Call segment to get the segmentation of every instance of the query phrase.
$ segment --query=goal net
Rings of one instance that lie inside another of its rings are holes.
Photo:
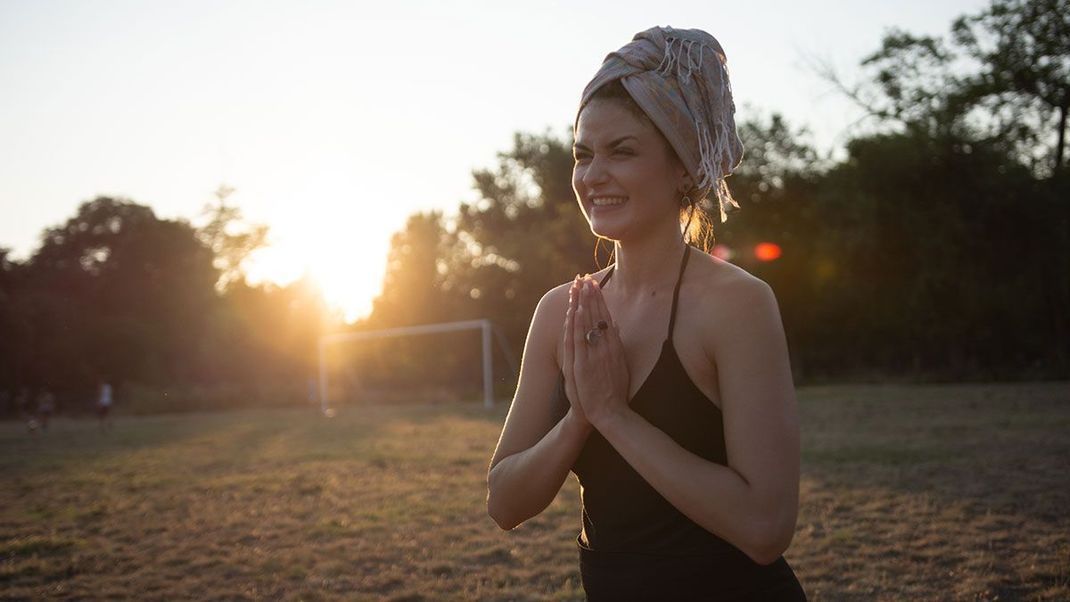
[[[486,408],[494,408],[495,400],[517,376],[517,363],[504,338],[490,320],[483,319],[331,334],[321,337],[318,347],[318,381],[317,394],[322,412],[327,413],[339,404],[350,405],[415,402],[456,401],[481,397]],[[500,365],[495,371],[495,357],[503,359],[507,369]]]

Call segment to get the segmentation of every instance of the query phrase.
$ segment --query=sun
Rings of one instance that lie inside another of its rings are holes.
[[[343,313],[345,321],[351,322],[367,316],[371,312],[373,298],[379,291],[382,280],[369,277],[375,265],[362,265],[352,258],[324,257],[310,259],[309,273],[318,286],[328,307],[339,310]],[[355,255],[356,258],[369,258],[367,253]]]
[[[253,284],[268,282],[284,285],[308,276],[316,284],[329,308],[340,312],[347,323],[366,317],[370,313],[374,297],[379,293],[389,245],[371,236],[363,236],[340,232],[328,225],[316,224],[307,228],[296,228],[291,223],[288,227],[275,228],[270,245],[253,253],[246,265],[247,279]]]

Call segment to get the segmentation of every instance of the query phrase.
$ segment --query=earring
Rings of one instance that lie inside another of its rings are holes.
[[[686,207],[691,205],[692,203],[691,199],[685,194],[681,200],[680,199],[680,203],[681,207]]]

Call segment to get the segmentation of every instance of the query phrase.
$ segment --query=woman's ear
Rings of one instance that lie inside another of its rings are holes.
[[[676,190],[682,195],[687,194],[693,187],[693,179],[688,172],[682,161],[678,157],[674,157],[674,171],[677,181]]]
[[[687,174],[686,169],[679,178],[679,183],[677,187],[677,191],[682,195],[688,194],[693,188],[693,180],[690,175]]]

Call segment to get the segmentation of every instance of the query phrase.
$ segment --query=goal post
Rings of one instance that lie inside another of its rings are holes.
[[[494,407],[493,376],[493,342],[497,342],[515,375],[518,369],[515,358],[509,349],[504,337],[489,319],[474,320],[440,323],[345,333],[338,333],[322,336],[318,342],[319,394],[321,411],[325,413],[329,410],[329,392],[327,357],[328,346],[338,343],[384,338],[438,333],[464,330],[481,329],[482,369],[484,407],[490,409]]]

